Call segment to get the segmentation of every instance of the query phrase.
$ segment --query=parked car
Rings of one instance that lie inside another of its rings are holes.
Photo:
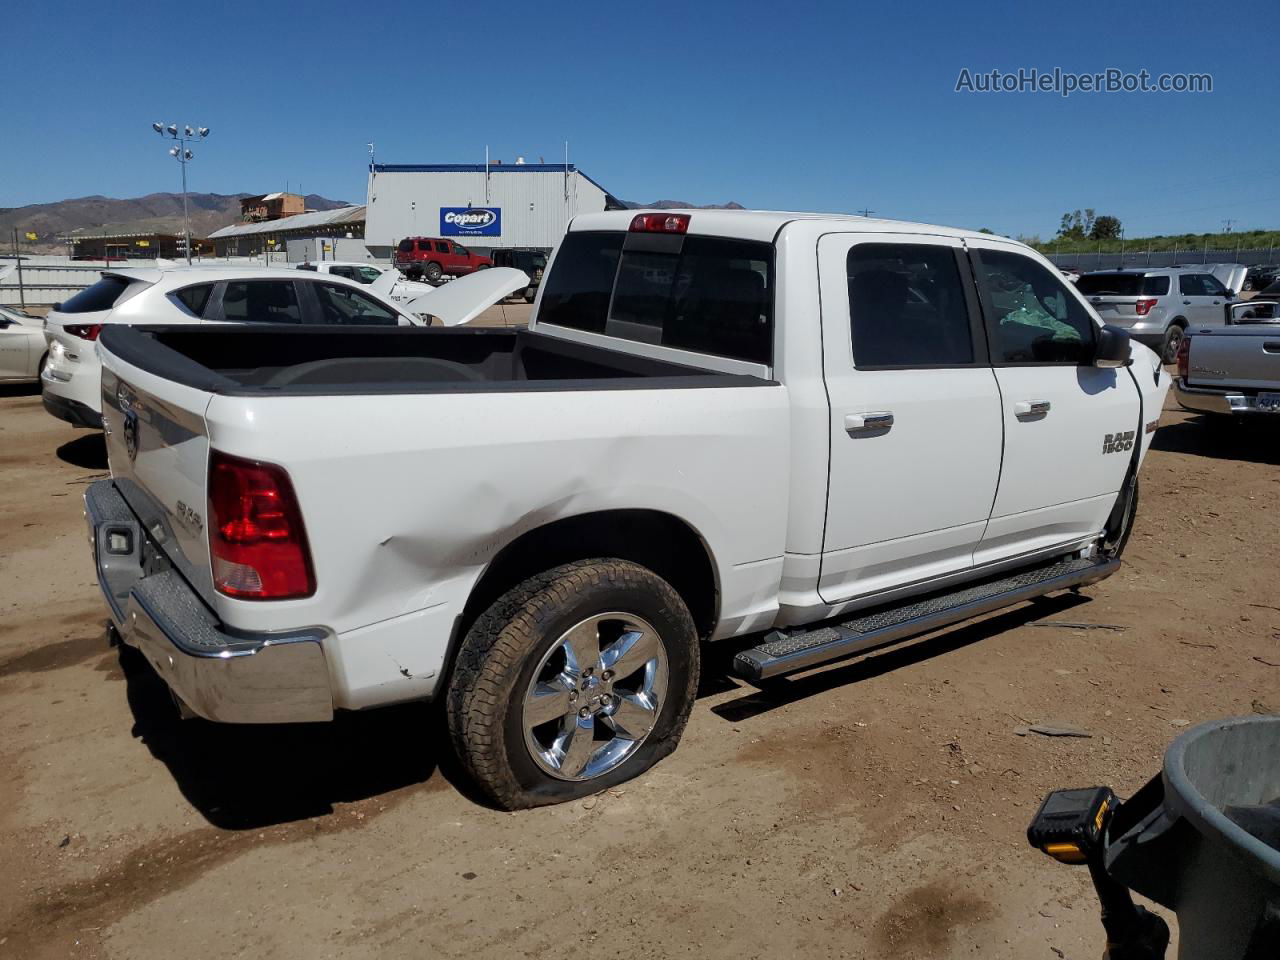
[[[516,293],[529,303],[533,303],[537,290],[540,285],[547,262],[547,254],[537,250],[499,249],[491,252],[491,258],[495,266],[510,267],[521,270],[530,277],[530,285],[521,293]]]
[[[1217,420],[1264,415],[1280,415],[1280,317],[1276,301],[1261,302],[1256,298],[1236,306],[1233,325],[1222,328],[1192,328],[1182,343],[1177,360],[1176,398],[1184,409],[1214,415]]]
[[[1085,273],[1075,285],[1104,321],[1126,329],[1133,338],[1155,349],[1166,363],[1174,363],[1181,340],[1189,326],[1221,325],[1225,323],[1229,306],[1236,302],[1233,291],[1228,289],[1211,273],[1198,267],[1175,267],[1101,271]]]
[[[166,269],[126,269],[104,272],[99,281],[52,310],[45,321],[49,358],[42,375],[44,405],[51,414],[76,426],[101,427],[100,367],[94,346],[105,326],[163,323],[188,327],[206,323],[305,324],[370,327],[423,324],[415,313],[428,310],[414,301],[401,306],[381,296],[375,285],[365,286],[345,278],[277,268],[182,266]],[[503,296],[528,282],[518,271],[502,271],[480,286],[480,297],[489,286],[500,286]],[[450,310],[450,299],[432,287],[430,312],[446,323],[461,322]]]
[[[37,381],[46,362],[47,351],[43,330],[43,320],[17,308],[0,305],[0,383],[16,383]]]
[[[1249,267],[1241,290],[1261,290],[1274,283],[1280,278],[1280,264],[1269,264],[1267,265],[1257,265]]]
[[[460,277],[493,266],[492,259],[474,253],[452,240],[441,238],[414,237],[400,240],[394,256],[394,265],[412,280],[424,279],[431,283],[438,283],[445,275]]]
[[[297,265],[297,269],[342,277],[366,285],[394,303],[403,306],[436,290],[435,286],[406,279],[399,269],[388,265],[363,262],[324,261],[316,262],[309,261]]]
[[[224,722],[325,721],[336,710],[442,697],[462,764],[494,802],[513,808],[583,797],[636,775],[674,749],[694,703],[701,643],[751,635],[733,669],[754,680],[802,670],[1056,590],[1091,583],[1117,570],[1137,506],[1137,472],[1171,382],[1154,354],[1099,318],[1046,259],[1020,243],[977,233],[847,216],[735,211],[641,211],[577,216],[553,257],[528,329],[297,331],[285,356],[274,328],[106,329],[100,343],[110,477],[90,487],[85,501],[101,584],[120,636],[142,649],[189,713]]]

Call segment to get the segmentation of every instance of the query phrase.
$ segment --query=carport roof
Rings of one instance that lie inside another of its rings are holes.
[[[319,227],[350,223],[361,222],[365,219],[366,205],[355,205],[327,211],[317,211],[290,216],[272,220],[230,225],[209,234],[209,239],[219,239],[228,237],[303,231]]]

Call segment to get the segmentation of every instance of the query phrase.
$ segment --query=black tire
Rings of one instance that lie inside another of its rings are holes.
[[[428,262],[424,268],[424,275],[427,281],[433,283],[438,283],[443,273],[441,265],[436,262]]]
[[[569,801],[594,794],[641,774],[676,748],[691,711],[698,682],[699,658],[697,631],[684,601],[667,582],[643,566],[617,559],[595,559],[564,565],[534,576],[505,593],[477,619],[460,645],[447,695],[448,724],[460,763],[481,790],[500,807],[510,810]],[[645,619],[655,628],[667,658],[667,689],[650,732],[620,764],[589,780],[570,780],[555,778],[538,765],[526,743],[523,725],[523,698],[541,662],[569,628],[586,618],[606,612],[629,613]]]
[[[1182,321],[1176,319],[1166,331],[1161,350],[1161,361],[1166,364],[1176,363],[1178,349],[1185,335],[1185,327]]]

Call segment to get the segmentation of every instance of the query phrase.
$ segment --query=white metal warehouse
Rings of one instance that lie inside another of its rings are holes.
[[[623,208],[622,204],[572,164],[374,164],[370,165],[365,240],[371,250],[386,257],[402,238],[415,236],[452,237],[465,246],[480,252],[500,248],[535,248],[550,250],[564,233],[568,221],[578,214]]]

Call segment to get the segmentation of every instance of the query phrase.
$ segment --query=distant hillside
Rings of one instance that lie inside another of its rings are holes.
[[[155,193],[142,197],[126,199],[92,196],[13,208],[0,208],[0,250],[7,252],[15,226],[22,239],[28,231],[36,233],[39,239],[30,249],[63,252],[58,237],[73,233],[182,232],[182,195],[178,193]],[[190,192],[188,200],[192,233],[199,237],[240,220],[240,198],[252,195],[245,193],[229,195]],[[328,210],[349,205],[313,194],[304,197],[307,209]]]
[[[724,204],[711,204],[699,205],[677,200],[660,200],[649,203],[640,203],[629,201],[622,201],[628,209],[727,209],[738,210],[745,209],[741,204],[732,201]]]

